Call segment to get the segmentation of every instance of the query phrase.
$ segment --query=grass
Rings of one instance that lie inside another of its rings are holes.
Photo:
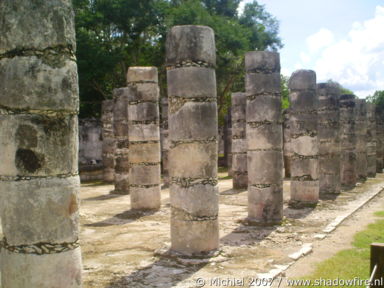
[[[364,280],[369,278],[370,252],[370,244],[374,242],[384,242],[384,219],[380,219],[373,223],[368,225],[366,229],[355,234],[353,242],[352,241],[353,248],[340,251],[334,256],[318,264],[314,273],[305,277],[302,277],[303,280],[328,279],[343,279],[348,280],[356,278]],[[374,213],[374,215],[380,217],[384,217],[384,211]],[[350,287],[363,287],[359,285],[351,285]],[[329,287],[329,285],[325,286],[315,286],[318,287]],[[303,287],[311,287],[309,286],[303,285]]]

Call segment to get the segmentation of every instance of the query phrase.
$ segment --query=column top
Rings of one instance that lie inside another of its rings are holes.
[[[128,84],[132,83],[143,82],[149,82],[158,83],[158,71],[156,67],[148,67],[132,66],[134,67],[129,67],[127,74],[127,82]]]
[[[307,70],[301,69],[302,70],[297,70],[293,72],[288,82],[288,88],[291,90],[301,90],[316,89],[316,75],[315,71],[311,70]]]
[[[275,52],[267,51],[250,51],[245,54],[245,66],[246,72],[262,72],[267,73],[280,72],[280,57],[279,53]]]
[[[212,67],[216,66],[216,53],[214,33],[213,29],[207,26],[191,25],[185,25],[181,26],[175,26],[168,32],[166,42],[166,66],[174,66],[178,65],[183,66],[188,63],[193,63],[193,66]]]

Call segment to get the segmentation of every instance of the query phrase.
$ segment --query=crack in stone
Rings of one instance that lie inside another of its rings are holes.
[[[268,188],[273,186],[273,184],[250,184],[251,187],[262,188]]]
[[[24,254],[46,255],[47,254],[56,254],[73,250],[80,247],[79,239],[72,243],[47,243],[43,242],[29,245],[23,245],[13,246],[8,244],[5,237],[0,242],[0,248],[3,248],[13,253]]]
[[[159,101],[155,100],[136,100],[132,101],[129,101],[128,104],[131,105],[136,105],[144,103],[160,104],[159,103]]]
[[[2,54],[0,54],[0,60],[6,58],[22,57],[26,57],[35,56],[39,58],[44,58],[52,56],[61,56],[65,55],[70,56],[71,60],[76,61],[76,58],[74,50],[72,46],[70,45],[66,46],[60,45],[52,47],[50,47],[46,48],[42,50],[30,48],[20,49],[14,49],[6,52]]]
[[[151,188],[160,186],[162,184],[149,184],[145,185],[133,184],[129,184],[128,187],[133,188]]]
[[[217,143],[217,138],[215,137],[210,137],[212,138],[197,140],[171,140],[170,147],[170,149],[174,148],[180,145],[187,144],[191,144],[195,143],[200,144],[204,144]]]
[[[276,98],[281,99],[281,93],[279,92],[259,92],[261,93],[256,93],[249,95],[246,97],[248,101],[250,101],[254,100],[258,97],[265,96],[269,96],[271,98]]]
[[[167,70],[171,70],[179,68],[192,67],[213,68],[212,69],[216,68],[214,67],[216,66],[212,64],[204,61],[196,61],[190,60],[186,60],[184,61],[178,62],[172,65],[167,65],[166,68]]]
[[[300,159],[300,160],[307,159],[318,159],[319,157],[319,155],[310,155],[306,156],[297,154],[298,153],[294,153],[291,155],[291,159],[293,160]]]
[[[294,176],[290,178],[294,181],[316,181],[319,179],[315,179],[310,176],[312,175],[307,174],[306,175],[298,176]]]
[[[127,86],[136,87],[138,83],[139,84],[158,84],[158,82],[149,80],[139,80],[135,81],[129,81],[127,82]]]
[[[281,125],[284,123],[281,121],[271,121],[265,120],[263,121],[257,121],[251,122],[247,122],[247,126],[248,125],[252,128],[257,128],[263,126],[276,124],[274,125]]]
[[[246,140],[246,137],[244,136],[237,136],[236,135],[232,136],[232,139],[235,140]]]
[[[8,107],[0,104],[0,115],[40,115],[54,118],[55,117],[64,118],[62,117],[69,116],[73,116],[77,115],[79,111],[77,110],[73,111],[65,110],[47,110],[33,109],[13,108]]]
[[[170,96],[168,102],[169,100],[169,113],[175,113],[181,109],[185,104],[190,102],[193,103],[210,103],[217,102],[217,98],[215,97],[205,97],[207,96],[201,97],[188,97],[174,96]]]
[[[249,74],[268,74],[279,73],[279,67],[277,70],[276,68],[274,69],[269,68],[266,66],[259,66],[256,68],[254,68],[246,70],[246,73]]]
[[[0,181],[6,181],[4,182],[13,181],[22,181],[27,180],[42,179],[46,179],[61,178],[59,179],[74,177],[79,176],[78,172],[74,173],[62,174],[43,176],[23,176],[19,175],[15,176],[10,176],[0,175]]]
[[[161,164],[161,162],[143,162],[135,163],[129,162],[129,165],[132,166],[156,166]]]
[[[295,139],[305,136],[316,137],[318,135],[317,132],[318,131],[314,131],[306,130],[305,132],[293,134],[292,132],[291,137],[291,139]]]
[[[143,120],[141,121],[137,120],[133,120],[127,121],[130,123],[128,124],[137,125],[148,125],[153,124],[157,125],[159,124],[159,120],[155,119],[157,120]]]
[[[271,151],[282,152],[282,149],[280,148],[273,148],[263,149],[259,148],[261,149],[249,149],[246,151],[255,152],[266,152]]]
[[[203,178],[187,178],[175,177],[171,177],[170,179],[170,183],[173,184],[175,184],[184,188],[193,187],[191,186],[200,185],[210,185],[215,186],[218,184],[218,180],[217,177]]]
[[[298,115],[313,114],[318,114],[318,113],[317,109],[312,109],[310,110],[295,110],[290,112],[292,116]]]
[[[129,141],[130,146],[131,145],[135,145],[150,144],[156,144],[160,143],[160,140],[148,140],[146,141]]]
[[[203,216],[199,215],[193,215],[190,213],[182,209],[172,206],[171,212],[171,216],[172,218],[181,219],[184,221],[192,221],[196,222],[201,221],[213,221],[218,219],[218,214],[208,216],[206,215]]]

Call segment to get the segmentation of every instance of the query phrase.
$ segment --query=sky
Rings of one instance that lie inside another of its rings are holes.
[[[343,86],[353,91],[358,97],[363,98],[372,94],[377,90],[384,90],[384,0],[323,0],[319,1],[301,0],[258,0],[258,3],[265,5],[266,10],[278,19],[280,26],[280,34],[284,47],[280,50],[281,72],[286,76],[290,76],[292,72],[298,69],[311,69],[316,72],[318,83],[331,79],[338,82]],[[252,0],[243,0],[242,5]]]

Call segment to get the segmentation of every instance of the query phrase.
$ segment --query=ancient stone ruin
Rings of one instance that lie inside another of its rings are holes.
[[[102,104],[102,112],[101,117],[102,123],[102,136],[103,142],[102,146],[103,172],[103,181],[107,183],[113,183],[115,170],[114,171],[115,161],[115,142],[113,124],[113,112],[114,104],[113,100],[104,100]]]
[[[216,90],[215,65],[216,61],[214,35],[212,28],[201,26],[174,26],[167,35],[166,52],[167,77],[169,105],[169,138],[170,142],[169,161],[171,217],[171,249],[184,254],[201,254],[218,248],[218,225],[217,152],[218,146]]]
[[[1,246],[1,279],[3,288],[40,287],[57,287],[58,283],[63,287],[81,287],[82,260],[78,239],[79,232],[78,227],[79,217],[78,134],[77,116],[79,107],[77,69],[75,54],[75,45],[74,16],[70,1],[54,1],[54,10],[50,1],[0,1],[1,30],[0,45],[0,108],[1,137],[0,142],[0,195],[2,228],[4,236]]]
[[[298,70],[292,74],[288,84],[290,91],[289,97],[291,105],[290,118],[290,127],[292,154],[291,161],[291,196],[290,205],[293,207],[315,206],[319,198],[319,158],[318,131],[318,118],[317,113],[318,101],[316,87],[316,75],[314,71],[310,70]]]
[[[246,81],[246,94],[247,98],[246,109],[246,125],[248,176],[249,181],[248,190],[248,220],[253,223],[262,224],[275,224],[281,222],[283,215],[283,182],[283,156],[282,151],[283,142],[282,119],[280,85],[280,59],[278,53],[270,52],[248,52],[245,57]]]
[[[126,76],[129,89],[128,96],[128,115],[129,153],[128,157],[129,175],[129,187],[131,198],[131,209],[159,209],[161,204],[160,201],[160,177],[161,172],[160,161],[160,141],[159,98],[158,77],[157,68],[153,67],[130,67]]]

